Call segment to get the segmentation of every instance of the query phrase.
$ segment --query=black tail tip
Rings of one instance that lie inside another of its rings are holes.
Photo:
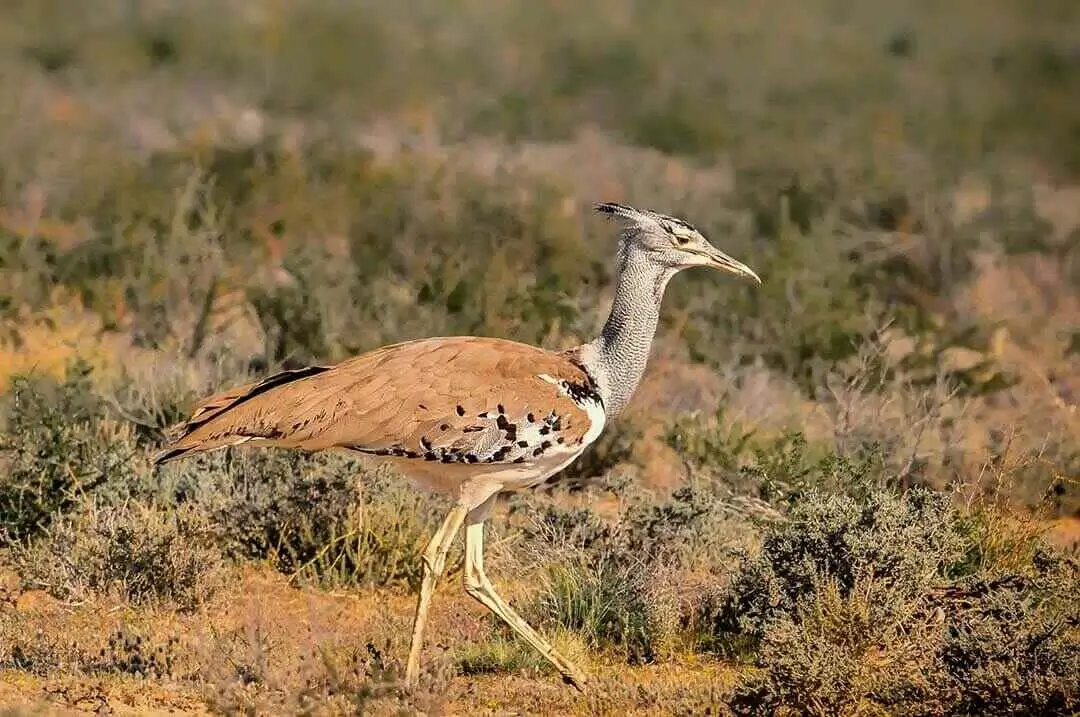
[[[182,448],[172,448],[163,450],[154,455],[152,459],[152,463],[155,467],[176,459],[187,453],[190,449]]]

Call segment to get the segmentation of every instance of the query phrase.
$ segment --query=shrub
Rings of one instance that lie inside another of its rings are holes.
[[[1077,563],[1036,548],[1020,566],[1014,550],[1003,563],[984,565],[971,575],[970,542],[979,535],[943,496],[916,490],[902,496],[876,492],[863,501],[814,494],[785,521],[767,530],[760,554],[745,560],[727,588],[705,606],[713,620],[713,647],[751,656],[757,671],[742,680],[729,702],[736,714],[861,714],[940,715],[995,714],[1071,714],[1080,704],[1080,692],[1074,679],[1080,659],[1080,624],[1074,597],[1080,581]]]
[[[650,566],[643,563],[630,565],[620,556],[613,559],[602,555],[594,560],[582,552],[566,556],[546,566],[542,573],[542,587],[528,612],[544,623],[573,631],[593,647],[620,645],[631,662],[651,661],[656,657],[658,643],[662,642],[662,620],[654,619],[653,583]]]
[[[436,686],[403,695],[400,690],[403,666],[385,652],[370,641],[362,643],[347,639],[342,644],[333,639],[310,647],[301,663],[283,671],[266,653],[275,651],[275,645],[265,635],[255,631],[240,629],[215,635],[211,652],[201,665],[198,674],[208,708],[215,714],[369,714],[369,701],[390,705],[377,713],[402,714],[409,702],[440,702],[443,698],[435,675]]]
[[[759,554],[745,560],[715,606],[713,635],[721,644],[733,636],[753,640],[762,638],[776,617],[797,615],[803,602],[811,600],[826,581],[835,586],[843,600],[848,598],[857,585],[869,581],[888,587],[895,599],[885,609],[903,610],[906,603],[938,584],[948,569],[962,557],[964,546],[955,525],[948,496],[915,489],[900,497],[884,491],[873,493],[864,503],[845,496],[811,493],[795,506],[785,521],[765,533]]]
[[[105,413],[101,401],[92,391],[89,366],[74,362],[63,381],[41,376],[16,377],[0,408],[0,546],[23,542],[41,534],[56,516],[72,509],[81,495],[109,481],[121,484],[133,480],[131,443],[123,439],[125,428],[119,428],[116,435],[106,435],[106,431],[115,425],[103,420]]]
[[[233,451],[199,456],[181,464],[169,478],[177,501],[205,503],[227,552],[238,557],[269,560],[277,570],[327,584],[378,585],[405,583],[415,586],[421,577],[420,555],[428,538],[444,516],[443,501],[427,498],[407,484],[404,479],[387,470],[371,470],[356,459],[332,453],[307,454],[266,449]],[[460,552],[453,554],[449,565],[456,565]]]
[[[115,629],[81,631],[73,630],[70,623],[59,629],[49,629],[49,617],[30,611],[0,611],[0,670],[14,670],[42,676],[63,673],[85,675],[132,675],[147,678],[189,678],[189,661],[184,649],[186,645],[175,635],[155,630],[160,624],[143,625],[120,622]]]
[[[21,575],[30,586],[43,589],[63,600],[82,600],[94,594],[116,594],[133,603],[169,601],[184,609],[192,609],[210,597],[218,586],[222,564],[220,552],[213,543],[214,535],[208,516],[196,505],[187,505],[168,510],[142,504],[102,506],[87,502],[74,512],[57,518],[44,537],[28,548],[16,552]]]
[[[111,411],[132,426],[136,446],[150,454],[159,450],[167,439],[170,428],[187,419],[192,405],[212,391],[211,385],[245,382],[237,358],[232,356],[220,356],[208,370],[197,364],[193,365],[174,355],[163,357],[148,367],[141,367],[137,370],[125,366],[118,378],[103,390],[102,394]]]
[[[649,662],[669,656],[682,639],[681,627],[702,591],[686,575],[699,568],[717,568],[732,556],[736,535],[725,500],[698,483],[680,487],[661,500],[631,485],[626,477],[609,476],[597,485],[621,495],[626,502],[621,511],[607,520],[590,508],[565,507],[555,503],[538,504],[521,498],[515,502],[513,516],[520,525],[525,544],[532,548],[539,571],[539,589],[527,611],[538,623],[574,632],[593,647],[615,647],[632,663]]]
[[[930,692],[923,677],[925,640],[935,627],[925,621],[897,620],[888,614],[901,606],[909,610],[914,606],[881,581],[861,578],[853,589],[843,589],[836,580],[823,579],[817,584],[813,599],[802,601],[791,614],[782,614],[770,621],[757,644],[755,665],[763,670],[743,678],[731,698],[731,707],[736,714],[847,715],[887,715],[900,696],[926,698]]]
[[[1080,604],[1076,599],[1080,585],[1080,568],[1075,561],[1039,549],[1033,557],[1027,575],[1008,573],[968,578],[944,590],[938,598],[939,608],[949,616],[936,651],[933,691],[952,714],[1045,715],[1075,714],[1080,707],[1080,685],[1076,678],[1080,673]]]
[[[494,634],[484,641],[463,643],[456,651],[455,658],[458,672],[463,675],[475,675],[497,673],[519,673],[526,670],[537,672],[551,669],[543,658],[530,646],[515,636],[511,637],[500,634]]]
[[[745,511],[736,498],[715,483],[704,479],[695,479],[672,490],[666,498],[636,501],[627,507],[616,526],[616,541],[621,553],[651,562],[659,562],[686,570],[715,570],[729,563],[735,554],[736,547],[745,543],[747,525]]]
[[[787,432],[771,437],[761,436],[737,423],[729,424],[725,419],[725,410],[722,406],[711,418],[693,414],[678,417],[668,428],[665,439],[689,464],[705,473],[716,486],[713,490],[723,490],[733,498],[739,496],[748,511],[758,515],[775,515],[777,510],[785,510],[813,490],[857,496],[865,495],[882,480],[882,447],[870,441],[862,441],[845,452],[839,452],[835,446],[809,442],[801,432]]]
[[[696,478],[660,497],[636,485],[634,477],[627,473],[610,473],[589,485],[593,493],[608,492],[620,499],[619,512],[609,517],[602,517],[593,507],[568,505],[557,501],[538,501],[521,495],[511,498],[511,522],[522,532],[525,542],[533,546],[540,557],[575,550],[596,560],[600,557],[627,565],[650,564],[662,559],[665,564],[688,569],[715,566],[730,558],[732,546],[740,540],[737,527],[744,512],[725,487],[714,481]]]
[[[412,589],[418,589],[422,574],[421,555],[428,541],[450,510],[450,498],[425,494],[407,482],[406,478],[391,470],[383,469],[362,473],[363,500],[355,547],[340,569],[341,579],[351,584],[372,585],[406,584]],[[462,548],[460,540],[447,558],[447,570],[450,574],[459,569],[462,561]]]

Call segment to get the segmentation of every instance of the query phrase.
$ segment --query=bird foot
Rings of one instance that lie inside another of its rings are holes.
[[[563,675],[562,678],[564,683],[575,688],[578,691],[583,694],[587,692],[586,688],[587,684],[585,680],[578,677],[573,677],[569,675]]]
[[[560,668],[562,679],[564,683],[575,688],[582,693],[586,693],[589,680],[585,673],[570,664]]]

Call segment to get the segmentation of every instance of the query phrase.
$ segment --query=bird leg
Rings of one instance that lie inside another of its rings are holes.
[[[483,563],[483,544],[484,522],[489,505],[485,504],[469,513],[465,536],[465,562],[464,587],[467,593],[487,607],[559,670],[564,680],[583,692],[586,681],[585,674],[557,651],[504,601],[495,591],[484,570]]]
[[[430,601],[438,578],[444,569],[446,558],[453,541],[460,529],[468,512],[464,505],[458,504],[452,508],[443,523],[430,540],[422,556],[423,574],[414,623],[409,655],[406,670],[406,684],[415,685],[419,676],[419,664]]]

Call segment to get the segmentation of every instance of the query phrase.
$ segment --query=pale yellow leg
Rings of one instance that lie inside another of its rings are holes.
[[[559,670],[565,680],[583,692],[587,680],[584,673],[560,654],[503,600],[495,591],[484,571],[483,562],[483,541],[484,523],[489,505],[487,503],[469,513],[465,536],[465,562],[464,585],[466,592],[491,610]]]
[[[468,512],[466,507],[459,504],[452,509],[440,527],[430,540],[422,556],[423,574],[414,623],[409,655],[406,670],[406,684],[414,685],[418,679],[420,656],[423,644],[423,635],[427,620],[427,615],[436,582],[443,570],[448,552]]]

